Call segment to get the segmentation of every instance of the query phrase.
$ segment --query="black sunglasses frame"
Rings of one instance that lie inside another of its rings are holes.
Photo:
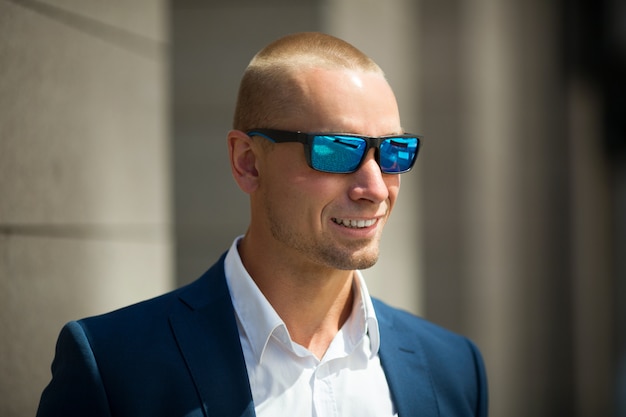
[[[261,129],[252,129],[247,132],[247,136],[261,136],[273,142],[280,143],[284,143],[295,142],[304,144],[305,157],[310,168],[322,172],[337,173],[346,174],[356,172],[362,165],[370,149],[375,149],[375,159],[381,169],[381,172],[388,174],[399,174],[409,172],[415,164],[423,139],[423,135],[407,134],[391,135],[376,137],[352,134],[330,132],[308,133],[297,131],[288,131],[272,129],[259,128]],[[366,142],[366,147],[360,160],[354,170],[340,172],[321,170],[313,166],[311,156],[311,149],[315,136],[339,136],[362,139]],[[386,140],[395,138],[401,139],[408,138],[417,138],[417,146],[415,155],[410,165],[407,169],[400,171],[387,172],[383,171],[380,162],[380,146]]]

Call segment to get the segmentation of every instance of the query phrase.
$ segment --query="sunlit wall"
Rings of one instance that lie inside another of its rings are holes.
[[[167,11],[162,2],[12,1],[1,0],[0,5],[0,415],[4,417],[34,416],[41,392],[49,380],[56,337],[65,321],[101,313],[160,293],[172,287],[167,96]]]

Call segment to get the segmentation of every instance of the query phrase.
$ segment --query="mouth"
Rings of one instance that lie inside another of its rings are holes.
[[[348,228],[357,229],[367,228],[373,226],[377,221],[377,219],[371,219],[367,220],[359,219],[361,220],[350,219],[332,218],[332,221],[337,224]]]

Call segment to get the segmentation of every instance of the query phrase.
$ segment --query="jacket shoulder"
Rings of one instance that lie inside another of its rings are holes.
[[[390,306],[379,300],[373,300],[374,306],[379,323],[381,338],[381,360],[401,371],[404,364],[397,364],[396,351],[412,351],[415,357],[419,359],[416,366],[407,378],[417,378],[418,369],[425,371],[424,377],[428,380],[436,399],[437,407],[441,415],[487,416],[487,378],[483,360],[478,348],[470,339],[410,313]]]
[[[418,337],[423,341],[431,343],[435,346],[441,344],[446,344],[466,343],[467,338],[443,327],[407,311],[396,308],[389,305],[378,299],[373,299],[374,308],[379,321],[384,326],[400,330],[406,335],[412,335]]]

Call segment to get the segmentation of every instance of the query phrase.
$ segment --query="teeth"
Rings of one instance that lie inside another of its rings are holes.
[[[355,228],[363,228],[372,226],[376,221],[375,219],[369,220],[364,220],[342,219],[338,219],[336,218],[332,220],[338,224],[342,225],[346,227]]]

